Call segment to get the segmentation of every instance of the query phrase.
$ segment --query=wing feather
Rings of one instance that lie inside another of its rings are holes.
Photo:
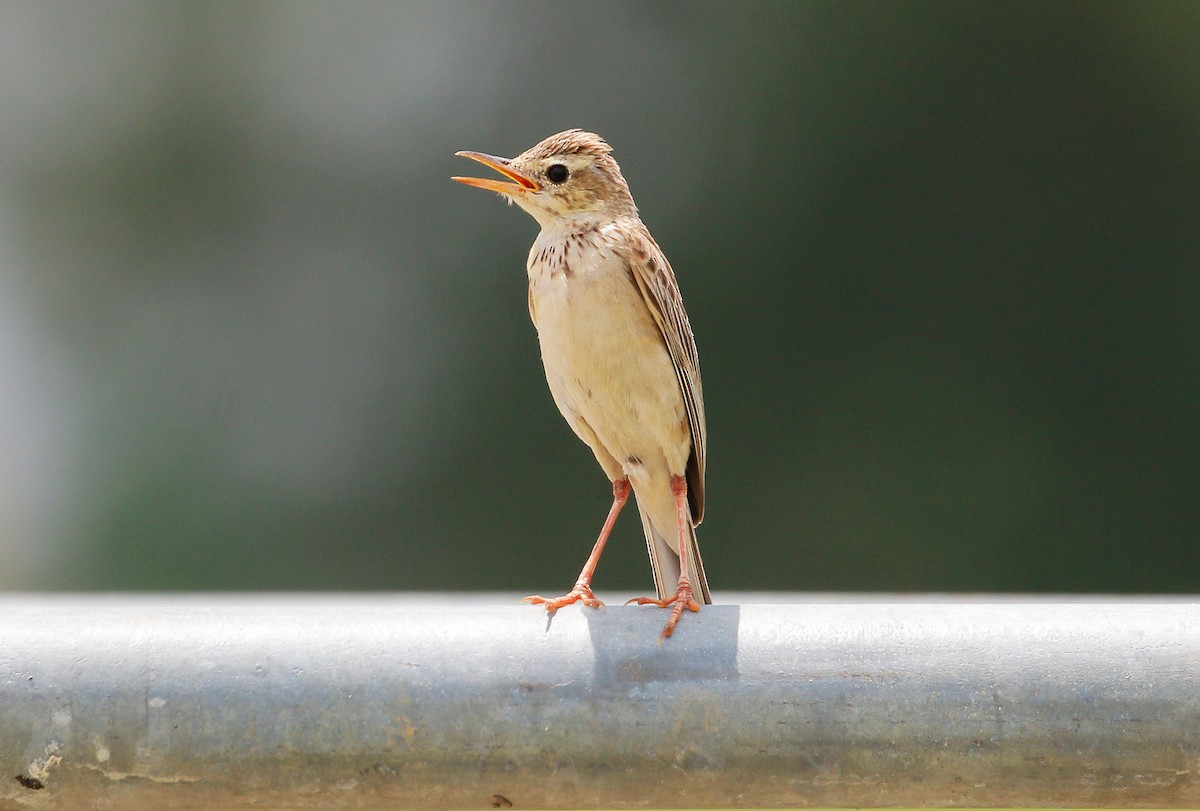
[[[700,524],[704,511],[706,443],[706,425],[698,355],[694,337],[672,269],[658,245],[643,227],[640,234],[633,239],[629,260],[632,276],[662,334],[673,364],[685,405],[692,441],[692,450],[686,473],[693,524]]]

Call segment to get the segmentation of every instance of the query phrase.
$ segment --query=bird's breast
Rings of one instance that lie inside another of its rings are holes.
[[[621,250],[578,239],[538,240],[531,251],[529,264],[530,308],[535,322],[548,382],[560,409],[582,416],[616,458],[643,457],[657,450],[666,454],[672,469],[686,463],[690,440],[682,396],[663,337],[633,279]]]
[[[592,368],[617,370],[632,358],[652,357],[650,365],[658,371],[673,374],[661,335],[630,275],[628,264],[617,249],[576,238],[535,243],[528,266],[531,306],[545,357],[577,369],[582,375]]]

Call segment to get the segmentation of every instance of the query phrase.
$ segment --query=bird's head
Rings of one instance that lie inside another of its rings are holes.
[[[499,193],[525,210],[546,228],[615,220],[624,216],[636,216],[636,209],[626,183],[616,162],[611,156],[611,147],[597,135],[576,128],[549,137],[514,158],[509,159],[471,151],[461,151],[456,154],[479,162],[497,171],[511,181],[465,177],[451,178],[464,184]]]

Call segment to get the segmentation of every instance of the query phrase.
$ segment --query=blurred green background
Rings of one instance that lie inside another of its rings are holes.
[[[607,479],[558,415],[546,390],[526,302],[524,260],[537,228],[525,213],[448,179],[473,170],[456,149],[512,155],[567,126],[595,129],[612,143],[646,221],[675,267],[698,339],[709,415],[708,512],[699,537],[715,592],[729,589],[1200,592],[1200,3],[556,3],[34,2],[0,4],[0,549],[4,589],[566,589],[575,578],[610,502]],[[599,593],[651,589],[639,524],[631,512],[621,520],[596,582]]]

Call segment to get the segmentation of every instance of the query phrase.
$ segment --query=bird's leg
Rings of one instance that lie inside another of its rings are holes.
[[[633,598],[625,604],[636,603],[640,605],[655,605],[662,608],[672,606],[672,611],[660,636],[660,640],[671,636],[685,608],[693,612],[700,611],[700,606],[694,599],[693,588],[687,573],[688,569],[689,536],[687,530],[690,519],[690,514],[687,499],[687,484],[684,476],[672,476],[670,484],[676,501],[678,534],[678,546],[681,571],[676,592],[672,597],[660,600],[647,597]]]
[[[559,598],[546,598],[536,594],[526,597],[521,601],[533,604],[544,604],[548,613],[552,614],[562,607],[581,601],[586,605],[593,608],[601,607],[603,603],[594,596],[590,584],[597,564],[617,518],[628,498],[630,486],[628,479],[619,479],[613,482],[613,502],[607,517],[592,551],[571,591]]]

